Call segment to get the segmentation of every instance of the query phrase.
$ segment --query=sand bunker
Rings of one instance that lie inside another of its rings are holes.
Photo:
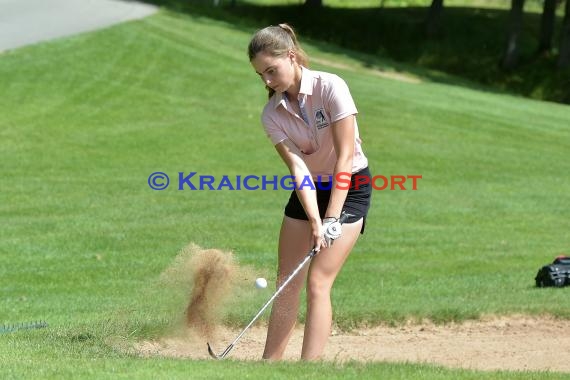
[[[382,326],[354,330],[349,333],[332,331],[322,360],[340,363],[347,361],[374,362],[404,362],[427,363],[456,368],[487,370],[543,370],[570,372],[570,325],[570,321],[546,317],[519,316],[486,317],[478,321],[469,321],[459,324],[436,325],[431,323],[408,323],[396,327]],[[206,249],[190,244],[182,250],[171,267],[164,271],[161,277],[165,282],[184,288],[188,295],[187,300],[185,327],[157,340],[138,342],[134,348],[140,355],[212,360],[208,354],[206,342],[210,342],[216,352],[222,352],[240,332],[242,328],[228,328],[220,324],[224,303],[236,288],[243,287],[238,281],[254,281],[251,268],[240,268],[235,261],[232,253],[211,249]],[[241,339],[227,358],[231,360],[261,360],[266,334],[266,327],[259,321]],[[297,326],[285,354],[285,360],[298,360],[301,352],[303,333],[302,326]],[[252,305],[252,317],[256,309]],[[251,289],[253,282],[246,284]]]
[[[532,318],[521,316],[489,318],[484,320],[441,326],[430,324],[414,324],[391,327],[382,326],[354,331],[350,333],[332,333],[322,359],[326,361],[343,362],[349,360],[368,362],[372,361],[429,363],[454,368],[486,370],[544,370],[570,372],[570,334],[564,333],[570,330],[570,322],[551,318]],[[206,342],[190,335],[185,337],[167,337],[154,341],[139,342],[137,351],[144,356],[159,356],[194,359],[211,359],[207,353]],[[231,360],[261,360],[266,331],[264,326],[256,326],[247,332],[227,358]],[[298,360],[301,351],[303,330],[300,325],[295,331],[285,355],[285,360]],[[223,327],[219,329],[212,343],[215,350],[223,350],[240,331]]]

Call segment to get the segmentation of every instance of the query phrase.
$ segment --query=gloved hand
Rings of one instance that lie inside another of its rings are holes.
[[[323,220],[324,237],[328,248],[332,246],[333,242],[341,236],[342,232],[342,227],[340,222],[338,218],[332,217],[328,217]]]

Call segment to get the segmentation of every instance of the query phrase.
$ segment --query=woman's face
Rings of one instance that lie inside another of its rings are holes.
[[[251,63],[256,72],[260,77],[265,85],[271,88],[276,92],[286,92],[290,87],[294,85],[295,79],[295,61],[294,54],[290,52],[289,54],[283,57],[275,57],[264,52],[259,52],[251,61]]]

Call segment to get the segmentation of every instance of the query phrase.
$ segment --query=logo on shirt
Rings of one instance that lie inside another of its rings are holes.
[[[315,113],[315,124],[318,130],[329,126],[329,124],[325,117],[324,110],[325,109],[318,109]]]

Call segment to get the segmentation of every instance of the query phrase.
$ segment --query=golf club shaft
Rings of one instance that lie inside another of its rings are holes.
[[[216,355],[213,351],[209,343],[208,344],[208,350],[211,356],[218,359],[222,359],[225,358],[244,334],[255,322],[262,314],[265,310],[283,290],[291,281],[318,252],[317,248],[313,248],[305,257],[301,263],[298,266],[287,278],[280,286],[270,299],[266,302],[260,310],[251,321],[234,340],[220,355]],[[343,211],[338,221],[342,225],[351,215]]]
[[[242,331],[228,347],[219,357],[223,358],[230,352],[233,347],[245,333],[255,322],[263,313],[265,310],[283,290],[288,284],[303,268],[317,252],[313,249],[309,254],[307,254],[303,260],[298,266],[281,285],[269,300],[265,304],[246,327]]]

